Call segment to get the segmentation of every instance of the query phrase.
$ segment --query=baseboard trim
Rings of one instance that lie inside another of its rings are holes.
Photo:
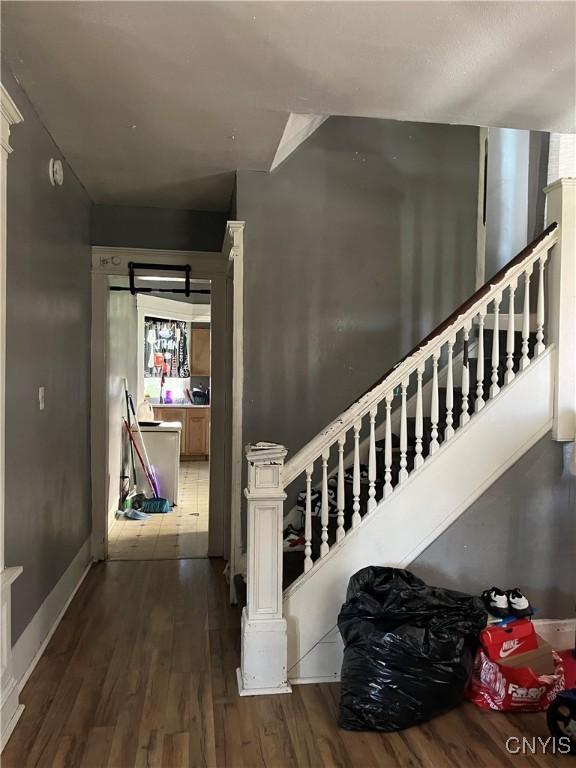
[[[54,588],[40,607],[22,634],[12,648],[13,670],[20,691],[22,690],[40,659],[71,602],[85,578],[92,565],[91,550],[91,538],[88,537]]]
[[[556,650],[576,649],[576,619],[566,619],[562,620],[546,619],[534,619],[533,622],[537,633],[545,640]]]
[[[11,736],[13,731],[19,720],[24,711],[25,707],[23,704],[19,704],[17,708],[9,722],[6,726],[0,737],[0,753],[3,751]]]
[[[336,675],[304,678],[293,678],[289,677],[289,683],[292,685],[317,684],[334,683],[340,682],[340,672]]]

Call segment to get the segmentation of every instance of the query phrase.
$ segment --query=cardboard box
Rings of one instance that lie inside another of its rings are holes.
[[[537,637],[532,623],[529,619],[521,618],[500,626],[487,626],[480,634],[480,639],[486,653],[490,660],[500,663],[507,659],[523,653],[538,649]]]
[[[542,638],[535,633],[538,645],[536,649],[513,655],[498,662],[501,666],[514,669],[523,668],[530,668],[537,676],[546,675],[551,675],[555,673],[555,665],[551,646]]]

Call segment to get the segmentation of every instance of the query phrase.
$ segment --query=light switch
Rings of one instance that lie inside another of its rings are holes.
[[[39,408],[41,411],[45,409],[45,390],[44,386],[40,386],[38,392]]]

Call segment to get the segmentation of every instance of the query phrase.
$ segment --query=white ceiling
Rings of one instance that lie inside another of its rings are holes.
[[[566,132],[575,132],[575,4],[571,2],[3,2],[3,54],[95,203],[227,210],[236,169],[269,170],[290,113],[336,114],[446,123],[499,126]]]

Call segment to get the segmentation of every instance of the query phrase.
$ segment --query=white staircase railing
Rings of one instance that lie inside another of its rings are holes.
[[[546,288],[550,251],[561,237],[561,228],[554,222],[538,237],[369,390],[284,464],[285,448],[270,443],[246,447],[249,468],[246,495],[248,501],[247,604],[243,616],[242,667],[238,676],[242,694],[285,692],[290,690],[286,678],[286,622],[282,615],[282,544],[283,510],[286,489],[299,478],[305,493],[304,547],[301,579],[309,579],[315,568],[335,547],[345,546],[348,532],[362,526],[362,508],[367,518],[415,472],[419,472],[433,454],[449,442],[480,411],[546,348]],[[574,294],[560,288],[557,277],[549,289],[554,301],[573,306]],[[313,487],[321,489],[319,524],[313,540]],[[361,478],[361,440],[368,440],[367,478]],[[392,409],[398,404],[400,413],[399,437],[392,433]],[[416,403],[410,432],[407,403],[409,394]],[[552,311],[554,342],[559,334],[557,312]],[[334,492],[336,510],[329,507],[329,486]],[[440,392],[439,371],[441,359],[445,384]],[[477,340],[475,366],[472,357],[472,336]],[[463,361],[460,367],[453,365],[457,350]],[[492,332],[490,349],[486,349],[488,329]],[[424,402],[424,392],[429,391],[429,402]],[[384,434],[384,439],[377,444],[377,434]],[[507,313],[505,318],[500,315],[501,305]],[[298,579],[290,590],[298,587]]]

